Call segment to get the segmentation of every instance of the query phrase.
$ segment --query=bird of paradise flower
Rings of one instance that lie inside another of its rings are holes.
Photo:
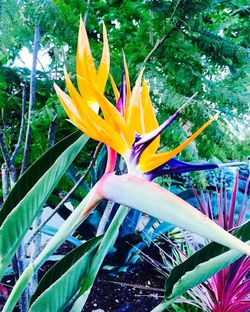
[[[178,197],[151,181],[158,175],[174,172],[183,172],[216,168],[217,164],[191,164],[179,161],[174,157],[196,138],[218,115],[214,116],[185,141],[173,150],[162,153],[157,153],[160,141],[160,135],[179,115],[187,105],[191,102],[192,98],[179,108],[175,114],[159,126],[154,111],[149,95],[149,91],[146,81],[142,82],[143,70],[142,69],[131,92],[128,68],[124,56],[124,64],[125,72],[122,78],[121,86],[119,92],[112,77],[111,80],[116,100],[116,107],[104,96],[105,87],[109,74],[110,56],[106,28],[103,24],[103,49],[102,56],[98,70],[96,70],[87,35],[83,22],[81,20],[80,24],[76,64],[77,78],[79,93],[74,86],[65,68],[65,79],[67,88],[70,95],[68,95],[55,84],[55,89],[62,105],[73,124],[90,137],[107,145],[108,149],[108,162],[105,174],[96,185],[87,209],[83,212],[82,216],[86,215],[101,199],[105,198],[142,211],[163,220],[190,230],[231,248],[250,254],[250,247],[221,228],[203,214]],[[116,153],[121,154],[127,164],[128,174],[117,175],[113,172],[116,160]],[[103,114],[103,118],[98,114],[99,106]]]
[[[146,82],[142,81],[143,69],[139,75],[135,85],[131,92],[127,65],[124,57],[125,74],[123,76],[119,92],[112,78],[111,78],[116,100],[116,107],[112,105],[104,95],[106,83],[109,75],[110,57],[106,30],[103,24],[103,36],[104,40],[102,56],[98,70],[96,70],[87,35],[83,22],[81,20],[80,25],[76,64],[77,78],[79,93],[74,87],[66,70],[65,71],[65,81],[70,97],[55,84],[56,92],[71,122],[88,136],[107,145],[108,153],[108,159],[105,173],[102,177],[72,213],[38,256],[24,271],[15,285],[2,311],[9,312],[13,310],[20,296],[33,274],[68,236],[81,224],[91,210],[103,199],[107,199],[128,207],[137,209],[154,217],[192,231],[216,242],[250,256],[250,247],[223,229],[203,214],[175,195],[164,189],[152,181],[155,177],[166,173],[183,172],[216,168],[217,164],[190,164],[173,158],[199,135],[217,116],[213,117],[208,121],[189,138],[173,150],[168,152],[158,154],[157,150],[159,146],[159,136],[179,115],[192,99],[188,101],[172,116],[165,122],[159,126],[150,100],[148,88]],[[128,173],[120,175],[114,174],[117,152],[123,157],[127,165]],[[103,119],[98,113],[100,107],[103,114]]]

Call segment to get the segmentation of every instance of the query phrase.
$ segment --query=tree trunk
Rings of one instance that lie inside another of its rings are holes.
[[[50,126],[48,134],[48,146],[49,148],[54,145],[55,141],[55,137],[56,131],[58,124],[58,117],[56,113],[52,120],[50,124]]]
[[[29,108],[25,142],[22,164],[21,169],[20,175],[21,177],[26,170],[28,165],[28,161],[30,150],[32,130],[32,124],[34,112],[35,104],[36,82],[36,70],[38,59],[38,54],[40,42],[40,27],[36,25],[34,32],[34,40],[33,53],[32,66],[30,82]],[[29,294],[33,288],[32,282],[29,288],[24,291],[20,301],[21,312],[25,312],[28,310],[29,298]],[[25,257],[25,248],[21,245],[18,250],[17,255],[19,266],[20,274],[24,268],[24,264],[22,259]]]
[[[86,28],[88,20],[89,13],[91,2],[91,0],[87,0],[87,5],[86,10],[84,16],[84,24]]]
[[[18,269],[18,274],[20,277],[26,267],[26,249],[24,243],[21,243],[18,248],[16,253],[13,259],[12,264],[13,266],[16,262]],[[27,289],[25,289],[21,296],[19,303],[20,303],[20,311],[23,312],[27,312],[29,308],[29,290]]]
[[[153,12],[154,11],[150,10],[150,18],[151,22],[150,20],[149,36],[149,42],[152,47],[154,44],[153,29]]]
[[[21,122],[20,127],[18,140],[13,153],[11,157],[11,160],[13,164],[14,164],[16,157],[18,154],[21,147],[25,131],[25,117],[26,99],[26,87],[27,86],[23,85],[22,90],[22,105],[21,118]]]
[[[5,163],[3,164],[2,165],[1,169],[2,181],[2,185],[3,199],[3,203],[6,199],[8,194],[9,188],[9,174],[8,169],[6,163]]]
[[[10,179],[11,188],[13,187],[17,180],[16,169],[10,157],[9,152],[5,143],[4,139],[4,135],[2,131],[0,131],[0,146],[3,156],[5,162],[2,167],[3,194],[4,202],[7,197],[9,189],[9,177]],[[25,268],[25,257],[24,246],[22,242],[12,260],[12,264],[13,270],[15,274],[16,280],[19,277]],[[20,304],[20,308],[21,312],[27,312],[28,308],[28,292],[29,291],[25,290],[21,298]]]
[[[96,235],[97,236],[104,234],[106,226],[108,223],[113,207],[115,203],[111,201],[108,201],[108,202],[101,218],[99,223]]]
[[[40,41],[40,28],[41,27],[37,26],[35,27],[34,36],[33,57],[30,84],[30,90],[29,105],[28,120],[26,132],[26,135],[24,151],[22,164],[20,176],[24,173],[27,168],[30,149],[31,139],[32,129],[32,125],[34,110],[35,104],[36,82],[36,71]]]
[[[41,232],[38,232],[35,237],[31,244],[31,253],[30,258],[31,262],[36,259],[41,251]],[[29,294],[31,297],[34,293],[37,287],[38,283],[38,272],[35,272],[33,275],[29,288]],[[34,234],[41,224],[41,214],[39,214],[35,219],[33,223],[33,227],[32,231]]]
[[[4,136],[4,134],[1,130],[0,132],[0,147],[4,160],[4,161],[9,173],[11,187],[13,187],[16,182],[17,178],[16,169],[13,163],[12,163],[10,155],[7,147],[5,143]]]

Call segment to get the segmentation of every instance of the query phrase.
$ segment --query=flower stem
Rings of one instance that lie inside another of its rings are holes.
[[[95,186],[87,195],[64,223],[60,229],[55,235],[49,242],[39,255],[24,271],[18,280],[11,293],[4,307],[2,312],[10,312],[14,309],[16,304],[26,287],[33,274],[40,268],[47,259],[66,239],[84,220],[87,216],[87,214],[84,214],[85,211],[90,212],[90,207],[94,207],[98,203],[100,199],[97,194]],[[85,217],[79,217],[84,216]]]

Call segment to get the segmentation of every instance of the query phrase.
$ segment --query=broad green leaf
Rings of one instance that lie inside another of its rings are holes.
[[[36,272],[42,265],[53,253],[67,238],[84,220],[86,216],[85,217],[81,217],[85,210],[89,208],[89,204],[93,197],[95,193],[94,187],[86,196],[82,201],[74,210],[60,228],[51,239],[35,260],[31,262],[21,275],[14,286],[3,309],[3,312],[12,312],[21,296],[29,281],[32,276],[32,272]]]
[[[34,294],[31,299],[31,305],[29,311],[34,312],[45,311],[56,312],[63,308],[76,293],[80,287],[81,283],[87,272],[93,258],[94,253],[102,238],[103,237],[98,237],[89,241],[78,247],[69,253],[61,260],[54,265],[41,280]]]
[[[7,216],[11,211],[21,200],[35,184],[46,172],[50,166],[51,166],[64,150],[77,140],[80,137],[81,133],[80,131],[76,131],[60,141],[47,151],[37,160],[32,164],[20,178],[11,191],[8,196],[3,206],[0,210],[0,227]]]
[[[43,166],[43,173],[34,185],[14,208],[6,215],[5,219],[0,228],[0,279],[13,256],[21,241],[24,237],[36,216],[39,212],[56,185],[67,169],[86,143],[88,139],[86,136],[83,135],[73,143],[71,140],[71,144],[65,151],[65,145],[71,137],[66,138],[66,141],[62,141],[53,147],[39,159],[39,164],[43,163],[47,165],[47,171],[45,171]],[[37,170],[39,169],[36,165],[34,174],[38,177]],[[56,159],[52,156],[55,153],[60,156]],[[27,174],[31,177],[32,171],[32,167]],[[71,138],[75,139],[76,134],[73,134]],[[49,161],[50,157],[53,157],[53,162]],[[21,179],[16,183],[22,183]]]
[[[231,250],[219,244],[213,242],[203,248],[191,256],[184,262],[174,268],[166,282],[166,290],[165,295],[167,299],[152,311],[162,311],[188,290],[203,282],[213,275],[240,258],[243,254],[235,250]],[[235,236],[250,245],[250,220],[235,231]]]
[[[78,299],[76,301],[71,310],[71,312],[81,312],[83,307],[84,306],[89,294],[96,277],[104,259],[106,255],[115,242],[117,237],[119,233],[119,229],[123,221],[129,212],[129,208],[121,206],[116,213],[109,227],[106,232],[96,253],[92,260],[90,268],[82,284]]]

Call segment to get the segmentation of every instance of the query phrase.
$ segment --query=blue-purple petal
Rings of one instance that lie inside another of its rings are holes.
[[[123,73],[121,82],[119,90],[120,94],[120,96],[116,104],[116,107],[120,113],[124,116],[125,112],[126,100],[126,80],[125,73]]]
[[[165,164],[154,170],[147,173],[145,173],[151,177],[150,181],[151,180],[159,176],[166,175],[171,175],[180,174],[188,172],[199,171],[213,169],[219,168],[217,164],[204,163],[202,164],[194,164],[186,162],[181,161],[175,158],[174,158],[170,160]]]

